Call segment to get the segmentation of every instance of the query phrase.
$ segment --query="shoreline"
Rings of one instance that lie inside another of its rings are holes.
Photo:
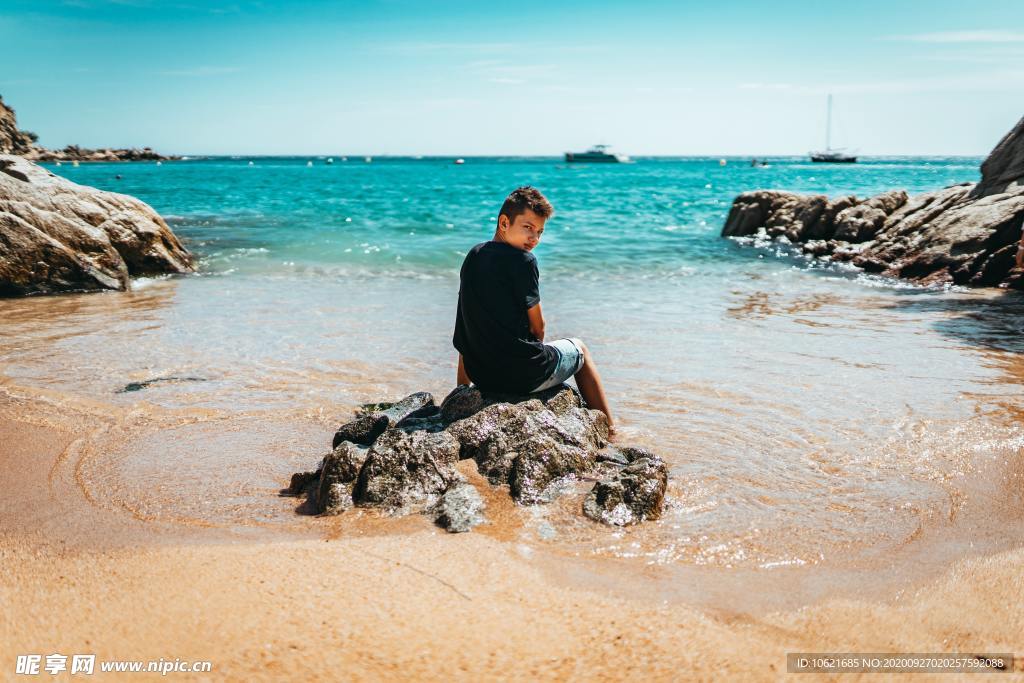
[[[0,660],[35,651],[96,653],[99,659],[185,659],[213,661],[213,675],[262,679],[303,673],[313,680],[331,680],[341,672],[356,679],[427,678],[561,678],[584,675],[622,678],[641,673],[659,679],[729,675],[768,679],[784,674],[786,651],[1022,652],[1024,642],[1024,548],[959,560],[917,575],[888,577],[860,570],[864,584],[838,591],[835,578],[806,604],[776,606],[756,594],[784,592],[787,578],[774,587],[758,579],[777,571],[690,567],[681,573],[651,565],[639,573],[624,562],[566,555],[523,540],[516,532],[524,513],[495,490],[487,496],[491,523],[470,534],[451,535],[431,527],[427,518],[343,517],[330,520],[302,517],[283,528],[246,529],[153,523],[89,502],[73,434],[58,427],[68,418],[68,402],[57,416],[44,393],[4,383],[0,388],[0,438],[15,448],[0,466],[6,486],[0,548],[6,564],[0,594],[8,608],[0,625]],[[728,580],[695,582],[707,596],[697,601],[678,585],[701,574]],[[85,594],[99,598],[102,609],[68,610]],[[813,566],[790,576],[810,580],[824,569]],[[90,402],[82,398],[75,409],[90,413]],[[31,520],[44,520],[34,531],[23,526]],[[123,407],[121,419],[132,420],[133,409]]]
[[[7,323],[0,344],[0,441],[11,445],[0,461],[0,551],[11,571],[0,580],[0,598],[12,606],[0,629],[6,659],[42,648],[120,658],[210,659],[216,672],[234,677],[387,678],[511,678],[737,676],[760,679],[782,676],[789,651],[1005,652],[1023,650],[1019,627],[1024,564],[1020,432],[1013,420],[1024,372],[996,319],[1012,319],[1015,306],[991,292],[928,297],[869,291],[801,271],[724,261],[718,278],[692,278],[656,292],[646,283],[617,288],[576,275],[573,288],[552,277],[552,308],[569,322],[555,337],[582,329],[598,355],[638,441],[671,457],[671,508],[662,522],[620,532],[581,524],[576,491],[541,509],[516,507],[505,491],[480,484],[490,522],[467,535],[449,536],[420,515],[396,519],[357,509],[332,519],[296,515],[302,501],[278,496],[292,472],[309,469],[356,403],[394,398],[409,385],[443,395],[454,370],[446,337],[452,281],[351,281],[299,259],[300,274],[275,281],[261,262],[238,278],[172,278],[126,293],[1,302]],[[118,391],[168,376],[202,381],[157,384],[137,394]],[[85,596],[97,596],[99,608],[68,611]],[[468,461],[459,471],[480,478]]]

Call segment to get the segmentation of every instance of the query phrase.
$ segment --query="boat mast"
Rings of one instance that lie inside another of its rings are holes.
[[[832,94],[830,93],[827,97],[827,114],[826,137],[826,152],[831,150],[830,142],[831,124],[832,98]]]

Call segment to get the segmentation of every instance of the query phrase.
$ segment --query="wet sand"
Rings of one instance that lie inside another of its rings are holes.
[[[662,452],[673,470],[663,519],[621,531],[594,525],[578,514],[585,482],[548,506],[517,508],[505,490],[488,486],[468,461],[459,466],[486,498],[488,523],[464,535],[447,535],[420,515],[394,519],[358,508],[333,519],[305,515],[302,500],[278,495],[292,472],[311,468],[355,405],[423,389],[443,397],[455,372],[446,337],[420,329],[448,330],[447,281],[281,285],[243,280],[241,297],[210,277],[152,283],[127,294],[0,300],[0,668],[10,675],[17,654],[94,653],[101,659],[211,660],[214,679],[389,679],[700,678],[774,679],[785,675],[787,651],[1024,652],[1024,433],[1024,365],[1018,329],[1024,301],[982,293],[914,296],[797,275],[770,287],[753,277],[714,297],[666,288],[648,302],[612,301],[609,309],[634,308],[618,332],[610,327],[608,310],[564,309],[567,321],[552,323],[556,337],[577,329],[608,331],[587,337],[602,355],[627,441]],[[166,377],[200,377],[203,381],[162,380],[134,393],[124,387]]]
[[[320,680],[631,678],[774,679],[785,675],[786,651],[925,652],[1024,652],[1024,550],[956,562],[927,579],[884,582],[858,599],[821,596],[796,609],[773,610],[758,592],[768,587],[752,579],[732,609],[709,609],[669,588],[659,567],[648,567],[631,576],[593,560],[574,562],[517,539],[518,510],[490,494],[492,524],[477,533],[448,535],[421,518],[334,520],[244,527],[224,521],[204,524],[133,513],[92,499],[81,428],[88,426],[93,436],[111,429],[86,402],[55,404],[43,394],[8,385],[0,388],[0,482],[0,555],[4,569],[0,579],[0,660],[9,674],[19,653],[95,653],[98,659],[212,660],[213,675],[169,674],[177,679]],[[288,510],[299,502],[279,497],[274,502]],[[119,419],[132,420],[130,407]]]

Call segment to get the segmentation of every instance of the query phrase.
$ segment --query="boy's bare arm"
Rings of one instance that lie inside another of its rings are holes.
[[[545,323],[540,304],[539,302],[527,310],[530,331],[535,336],[538,341],[543,342],[545,333]]]
[[[465,369],[462,353],[460,353],[458,358],[457,381],[457,385],[468,385],[472,383]]]

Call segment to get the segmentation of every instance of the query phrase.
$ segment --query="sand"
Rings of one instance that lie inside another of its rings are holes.
[[[660,583],[656,567],[636,578],[639,591],[627,577],[542,552],[497,528],[477,533],[449,535],[418,518],[363,526],[359,534],[324,533],[325,526],[305,534],[279,527],[259,536],[237,532],[228,525],[170,525],[89,502],[74,456],[82,435],[69,430],[68,412],[89,413],[89,405],[63,406],[58,416],[44,393],[0,387],[0,605],[0,672],[12,678],[17,654],[95,654],[98,660],[209,660],[212,673],[170,673],[177,680],[392,680],[703,679],[777,680],[786,674],[786,652],[1024,652],[1024,549],[955,562],[935,576],[866,592],[858,599],[823,596],[795,609],[767,610],[757,594],[764,584],[750,583],[749,610],[712,608]],[[97,674],[95,680],[124,678],[127,674]]]

